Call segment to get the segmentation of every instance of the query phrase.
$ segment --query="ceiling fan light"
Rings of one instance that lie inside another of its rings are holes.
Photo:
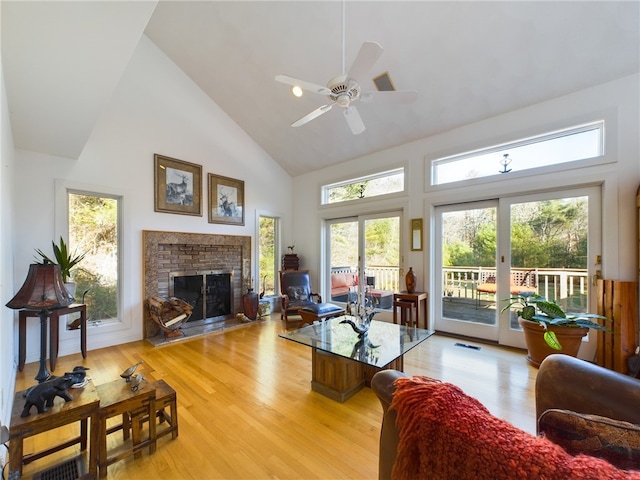
[[[300,97],[303,95],[303,91],[301,87],[297,85],[293,85],[295,86],[292,86],[291,91],[294,96],[299,98]]]

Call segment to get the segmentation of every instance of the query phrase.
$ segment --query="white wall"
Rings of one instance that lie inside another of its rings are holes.
[[[89,328],[88,350],[141,339],[143,306],[142,230],[159,230],[251,236],[255,244],[255,210],[282,213],[285,226],[290,223],[292,181],[290,176],[254,142],[175,65],[146,37],[142,37],[130,63],[77,161],[28,151],[16,151],[15,184],[21,186],[16,193],[14,230],[16,242],[14,280],[18,288],[24,279],[36,247],[49,251],[51,240],[64,233],[55,210],[56,185],[65,184],[102,192],[111,191],[124,194],[124,298],[124,314],[121,324]],[[197,217],[154,212],[154,152],[203,166],[203,217]],[[245,226],[208,224],[206,175],[213,173],[245,181]],[[39,359],[39,331],[36,319],[29,321],[27,336],[27,363]],[[59,355],[79,352],[78,333],[62,331]]]
[[[322,275],[321,239],[322,219],[382,209],[401,208],[404,212],[404,233],[408,232],[409,219],[419,217],[425,218],[426,247],[423,252],[408,252],[408,241],[404,241],[404,269],[412,266],[418,277],[417,289],[430,291],[430,257],[432,208],[440,204],[487,199],[573,185],[603,184],[603,273],[606,279],[636,281],[635,238],[635,193],[640,181],[640,160],[639,137],[640,125],[639,90],[640,78],[637,74],[611,82],[407,144],[352,160],[343,164],[300,176],[295,178],[293,195],[296,200],[293,215],[296,231],[306,232],[305,241],[297,240],[296,249],[305,260],[305,268],[310,268],[319,287],[325,280]],[[607,119],[606,133],[607,165],[576,169],[566,173],[537,175],[501,183],[481,181],[470,183],[463,188],[429,189],[428,162],[435,158],[498,144],[601,118]],[[364,173],[380,171],[398,165],[406,165],[408,195],[388,201],[363,199],[358,206],[340,207],[319,207],[320,186],[327,183],[352,178]],[[325,297],[326,290],[318,288]]]
[[[12,407],[16,365],[14,358],[14,347],[15,325],[14,312],[3,306],[14,296],[13,281],[14,264],[13,259],[12,217],[13,201],[13,170],[14,162],[12,133],[11,129],[4,78],[1,61],[0,64],[0,171],[0,299],[3,303],[0,307],[0,424],[8,426],[10,422],[10,411]],[[0,459],[5,458],[6,450],[2,449],[0,453]]]

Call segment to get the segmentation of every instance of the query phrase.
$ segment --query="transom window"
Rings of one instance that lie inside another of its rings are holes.
[[[432,161],[432,185],[439,185],[476,178],[500,175],[546,166],[562,164],[602,156],[604,152],[604,121],[599,121],[520,140],[484,149],[438,159]]]
[[[330,204],[372,197],[404,191],[404,167],[375,174],[326,185],[322,187],[322,205]]]

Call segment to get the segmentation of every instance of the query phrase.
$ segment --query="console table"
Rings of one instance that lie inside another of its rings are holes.
[[[372,321],[366,336],[359,338],[350,325],[339,322],[351,316],[341,316],[279,335],[282,338],[312,347],[312,390],[343,403],[365,386],[369,386],[374,374],[383,369],[392,369],[403,370],[403,355],[433,335],[433,331],[381,321]]]
[[[49,359],[51,372],[55,370],[57,361],[59,340],[59,316],[80,312],[80,338],[82,357],[86,358],[87,354],[86,331],[87,321],[86,308],[86,304],[72,304],[66,307],[51,309],[49,317],[50,332]],[[29,317],[37,317],[39,312],[31,310],[21,310],[19,313],[19,362],[18,367],[19,371],[23,370],[25,364],[26,354],[26,319]]]

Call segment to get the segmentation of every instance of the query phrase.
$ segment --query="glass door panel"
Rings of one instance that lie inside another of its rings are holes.
[[[589,210],[597,210],[598,189],[551,193],[502,201],[509,216],[509,255],[510,261],[509,292],[512,296],[522,292],[537,294],[562,306],[565,311],[590,312],[588,291],[589,283],[589,258],[596,256],[589,251],[599,252],[599,222]],[[500,343],[524,348],[524,342],[514,308],[504,313],[501,322]]]
[[[491,340],[497,340],[497,308],[496,301],[499,273],[496,267],[497,243],[497,201],[439,207],[436,211],[436,270],[439,274],[434,299],[441,299],[435,310],[435,324],[436,330]]]
[[[330,220],[327,221],[328,246],[330,298],[332,302],[346,302],[349,290],[356,291],[359,284],[365,285],[375,302],[377,309],[390,311],[392,307],[393,293],[399,291],[400,265],[400,223],[400,213],[385,213],[379,214]]]

